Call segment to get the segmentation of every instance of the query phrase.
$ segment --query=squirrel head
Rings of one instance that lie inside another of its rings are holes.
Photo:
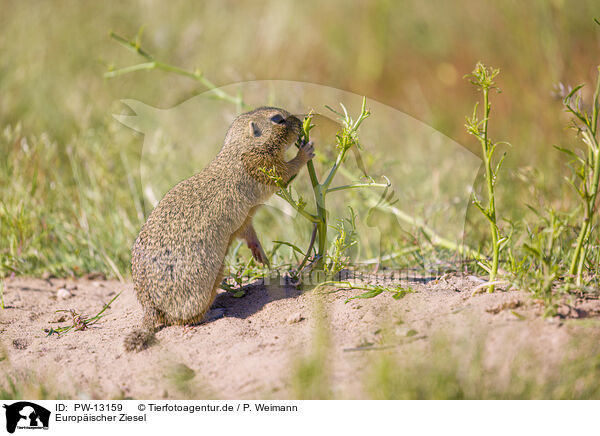
[[[281,154],[288,148],[297,141],[302,128],[302,123],[298,118],[283,109],[272,107],[260,107],[252,111],[239,115],[232,123],[226,135],[225,142],[226,147],[233,146],[241,148],[241,152],[251,149],[256,152],[274,155]]]

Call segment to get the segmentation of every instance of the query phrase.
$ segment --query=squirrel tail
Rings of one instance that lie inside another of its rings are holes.
[[[143,319],[141,327],[135,329],[126,336],[124,343],[125,352],[138,352],[143,350],[154,344],[156,342],[155,331],[155,324],[157,320],[157,314],[155,309],[147,309]]]

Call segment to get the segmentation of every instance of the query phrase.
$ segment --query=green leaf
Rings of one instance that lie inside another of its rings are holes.
[[[585,162],[582,158],[573,151],[565,148],[554,145],[553,147],[557,150],[572,157],[581,163],[584,164]]]
[[[402,299],[404,297],[408,294],[410,293],[414,293],[415,291],[411,288],[410,287],[408,288],[402,289],[394,293],[392,297],[396,300]]]
[[[501,251],[505,248],[508,243],[510,239],[510,237],[508,236],[504,236],[498,240],[498,246],[499,246],[498,250]]]
[[[326,108],[331,111],[338,115],[341,118],[343,118],[343,115],[339,112],[334,109],[328,105],[325,105]]]
[[[507,154],[508,153],[504,152],[501,157],[493,173],[494,178],[496,178],[501,167]],[[496,180],[494,180],[493,182],[494,186],[496,184]],[[494,146],[495,148],[495,145]]]
[[[377,296],[382,293],[384,289],[380,287],[367,291],[360,295],[348,298],[345,302],[346,303],[354,299],[366,299],[373,298]]]
[[[525,320],[526,318],[526,317],[520,314],[513,310],[510,312],[520,320]]]
[[[523,248],[538,259],[542,259],[543,257],[543,255],[541,251],[536,247],[534,247],[529,244],[525,243],[524,245],[523,243]]]
[[[285,241],[274,240],[273,242],[281,245],[285,245],[290,247],[300,254],[303,255],[304,255],[304,253],[300,248],[293,244]]]
[[[568,102],[574,94],[584,86],[585,85],[581,84],[572,89],[572,90],[564,99],[565,104],[568,103]]]

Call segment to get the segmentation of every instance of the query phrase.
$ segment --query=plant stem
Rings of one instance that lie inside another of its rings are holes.
[[[494,284],[497,276],[499,264],[500,240],[499,229],[497,223],[494,188],[495,184],[495,179],[505,156],[499,160],[495,170],[492,167],[492,160],[497,144],[492,142],[488,136],[488,125],[491,108],[489,100],[489,93],[491,89],[495,89],[494,77],[499,73],[499,69],[488,68],[478,62],[475,69],[469,77],[471,83],[478,87],[482,91],[483,97],[483,117],[480,121],[477,116],[477,110],[478,106],[476,103],[472,118],[467,118],[466,128],[468,132],[476,137],[480,142],[482,149],[482,157],[484,162],[486,183],[488,200],[488,204],[485,208],[474,194],[474,204],[486,218],[489,222],[492,242],[492,263],[488,268],[484,268],[489,274],[489,292],[493,292],[495,288]]]
[[[567,109],[584,121],[585,127],[583,134],[584,141],[588,148],[588,161],[592,163],[591,189],[588,193],[586,186],[584,188],[585,213],[582,225],[578,236],[575,250],[572,257],[569,272],[570,276],[576,276],[576,285],[582,285],[582,274],[585,263],[588,247],[588,241],[591,233],[593,217],[596,211],[596,202],[600,179],[600,146],[596,137],[598,118],[598,109],[600,97],[600,72],[599,70],[594,96],[592,114],[591,119],[581,113],[578,106],[574,108],[570,106],[569,100],[566,100]],[[583,184],[588,183],[584,179]]]
[[[307,164],[307,168],[311,182],[317,213],[314,217],[315,228],[313,230],[313,238],[315,235],[315,230],[318,237],[318,241],[317,261],[315,265],[315,269],[319,270],[323,269],[324,263],[324,257],[327,239],[327,212],[325,208],[325,200],[326,190],[323,190],[316,173],[313,161],[311,159]],[[312,127],[311,123],[313,115],[311,111],[304,120],[302,134],[304,142],[310,142],[310,131]],[[311,248],[314,243],[312,239]]]
[[[345,185],[327,189],[326,192],[327,193],[343,190],[366,187],[389,187],[392,185],[388,182],[387,184],[371,182],[373,183],[354,183],[349,185]]]
[[[112,32],[109,35],[119,43],[119,44],[145,58],[148,62],[138,64],[104,73],[104,78],[111,78],[141,70],[152,70],[156,69],[174,73],[186,77],[190,78],[202,84],[219,99],[232,103],[243,109],[247,109],[250,107],[242,101],[241,96],[233,96],[225,92],[216,86],[213,82],[206,78],[200,70],[191,71],[156,60],[149,53],[142,49],[138,41],[130,41]]]
[[[315,223],[308,248],[304,257],[297,270],[297,273],[300,274],[306,263],[314,246],[314,243],[316,238],[318,225]]]
[[[593,216],[595,212],[596,197],[597,197],[600,178],[600,152],[598,151],[596,139],[592,137],[596,147],[592,154],[593,154],[592,188],[589,194],[589,198],[586,203],[584,221],[577,240],[577,245],[572,260],[569,273],[573,276],[576,272],[576,284],[581,286],[582,273],[585,262],[588,247],[587,244],[591,231],[591,227]]]
[[[491,164],[492,152],[488,137],[488,123],[490,111],[489,96],[489,88],[483,87],[484,108],[483,131],[483,138],[481,138],[482,150],[484,158],[484,163],[486,174],[488,195],[489,205],[488,209],[490,224],[490,228],[492,236],[492,266],[489,275],[489,282],[494,282],[497,274],[499,261],[499,235],[496,220],[495,198],[494,191],[494,176]],[[489,292],[493,292],[495,288],[493,284],[489,286]]]

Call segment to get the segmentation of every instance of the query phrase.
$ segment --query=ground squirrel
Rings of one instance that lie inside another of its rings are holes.
[[[252,217],[256,209],[278,190],[277,186],[261,169],[274,169],[284,182],[289,181],[314,155],[313,143],[303,144],[294,158],[287,162],[283,159],[285,150],[298,140],[302,125],[299,119],[281,108],[262,107],[236,117],[227,132],[222,149],[205,169],[173,187],[156,206],[143,226],[132,250],[132,272],[137,298],[144,310],[142,326],[129,334],[125,340],[125,349],[129,351],[145,349],[154,338],[156,324],[191,324],[199,322],[212,304],[223,276],[223,263],[229,246],[236,237],[245,239],[255,259],[266,264],[268,260],[252,225]]]

